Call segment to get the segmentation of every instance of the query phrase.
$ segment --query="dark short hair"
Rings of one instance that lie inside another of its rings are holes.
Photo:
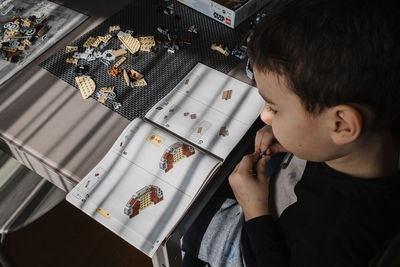
[[[249,57],[254,67],[261,71],[277,73],[284,76],[291,90],[299,96],[306,110],[313,113],[317,113],[326,108],[341,104],[361,104],[369,106],[375,113],[376,119],[373,124],[379,127],[388,127],[400,118],[400,85],[399,81],[400,61],[400,13],[395,1],[315,0],[278,0],[276,4],[268,13],[256,28],[248,49]]]

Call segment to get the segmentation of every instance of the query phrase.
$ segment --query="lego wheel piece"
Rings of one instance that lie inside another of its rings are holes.
[[[96,87],[95,83],[90,77],[84,76],[79,76],[74,78],[78,87],[79,88],[82,95],[83,99],[86,99],[94,93]]]

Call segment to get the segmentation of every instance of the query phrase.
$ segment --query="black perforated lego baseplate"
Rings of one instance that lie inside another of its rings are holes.
[[[199,62],[204,64],[224,73],[227,73],[240,62],[240,59],[232,55],[226,56],[210,49],[211,44],[219,38],[230,50],[240,43],[250,27],[250,19],[240,25],[236,29],[232,29],[178,2],[174,2],[174,9],[175,15],[166,15],[160,11],[154,1],[144,0],[135,0],[91,31],[69,45],[79,47],[79,53],[86,49],[81,45],[91,36],[106,36],[109,32],[109,26],[119,25],[122,31],[132,30],[135,37],[154,35],[157,40],[161,36],[156,28],[169,29],[170,34],[175,34],[180,38],[185,38],[191,41],[192,45],[185,45],[174,53],[170,53],[160,45],[157,53],[140,51],[134,55],[126,54],[128,60],[121,66],[127,70],[133,69],[143,74],[148,84],[146,87],[128,87],[125,83],[122,73],[115,78],[106,72],[111,69],[98,60],[88,62],[82,59],[79,60],[79,64],[89,65],[89,72],[96,84],[96,93],[102,88],[115,86],[116,101],[123,105],[115,111],[112,101],[107,100],[105,105],[129,120],[139,117],[143,117],[147,111],[172,90],[187,73]],[[39,65],[76,88],[75,78],[77,75],[75,71],[76,65],[66,63],[66,59],[72,56],[62,49]],[[116,50],[120,48],[121,43],[115,35],[102,51],[110,49]],[[184,30],[191,25],[196,25],[199,30],[197,35]],[[95,93],[91,96],[97,99]]]

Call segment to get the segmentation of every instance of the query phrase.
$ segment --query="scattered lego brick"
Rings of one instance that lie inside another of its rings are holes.
[[[185,31],[188,32],[196,34],[200,33],[199,32],[198,26],[197,28],[195,25],[192,25],[190,26],[185,28]]]
[[[127,86],[131,85],[130,84],[130,79],[125,69],[123,71],[123,75]]]
[[[124,61],[128,58],[124,57],[121,57],[114,65],[115,68],[119,67],[123,62],[126,62]]]
[[[48,27],[45,25],[43,25],[37,33],[38,36],[41,37],[48,31]]]
[[[30,40],[28,39],[24,39],[22,42],[23,44],[27,46],[31,46],[32,44]]]
[[[86,99],[92,95],[95,91],[96,86],[94,81],[89,77],[85,76],[79,76],[74,78],[78,87],[79,88],[82,95],[83,99]]]
[[[109,26],[109,32],[117,31],[120,30],[120,26],[118,25],[114,25],[116,26]]]
[[[3,46],[2,49],[7,52],[16,52],[17,50],[17,48],[7,47],[9,46]]]
[[[66,61],[66,63],[69,63],[77,65],[78,63],[78,59],[76,58],[67,58]]]
[[[106,43],[111,39],[112,39],[112,35],[108,34],[104,36],[103,35],[102,40],[105,44]]]
[[[101,97],[98,98],[98,102],[103,103],[103,105],[106,101],[108,97],[108,93],[104,93]]]
[[[91,45],[92,47],[96,47],[97,48],[103,41],[103,37],[101,36],[97,36],[94,41],[93,41]]]
[[[120,36],[118,37],[123,44],[127,47],[131,54],[134,54],[139,51],[140,47],[140,43],[138,39],[128,35],[126,36]]]
[[[135,70],[131,69],[130,73],[131,71],[130,77],[133,79],[138,80],[144,77],[144,76]]]
[[[110,54],[117,58],[118,57],[127,53],[128,52],[124,49],[121,49],[114,51]]]
[[[227,91],[223,91],[222,98],[222,99],[227,100],[231,98],[232,96],[232,90],[225,90]]]
[[[132,83],[134,87],[142,87],[147,86],[147,83],[144,78],[142,78]]]
[[[141,45],[140,48],[141,51],[150,52],[152,47],[156,45],[155,42],[154,36],[142,36],[144,37],[139,37],[138,39]]]
[[[70,53],[78,51],[78,46],[66,46],[65,53]]]
[[[216,51],[224,55],[224,56],[228,56],[229,55],[229,51],[225,49],[224,49],[222,45],[217,45],[213,43],[211,46],[211,49]]]
[[[100,91],[104,93],[109,93],[114,91],[115,87],[104,87],[103,89],[102,87]]]
[[[93,37],[90,37],[84,42],[83,47],[88,48],[95,42],[97,38]]]
[[[21,18],[20,21],[21,26],[24,27],[26,27],[37,26],[33,24],[35,24],[35,23],[27,18]]]
[[[121,68],[116,68],[118,67],[113,66],[112,70],[108,70],[107,72],[108,74],[113,76],[116,77],[117,77],[118,74],[121,73],[122,69],[121,71]]]

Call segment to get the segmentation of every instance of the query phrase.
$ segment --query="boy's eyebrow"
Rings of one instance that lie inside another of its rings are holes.
[[[260,91],[259,93],[262,97],[267,103],[273,105],[277,105],[267,97],[262,94],[261,93]]]

